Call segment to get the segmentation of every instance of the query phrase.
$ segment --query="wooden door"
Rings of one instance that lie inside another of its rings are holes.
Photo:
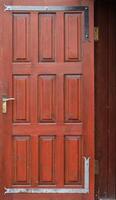
[[[12,97],[16,100],[7,102],[7,111],[3,115],[4,123],[4,181],[5,193],[4,198],[17,200],[21,199],[32,199],[49,200],[53,199],[66,200],[85,199],[94,200],[94,173],[93,166],[94,160],[93,99],[93,19],[93,2],[89,0],[87,1],[67,0],[57,1],[49,0],[45,1],[35,0],[31,1],[23,0],[6,0],[2,5],[3,37],[3,65],[1,69],[4,73],[3,85],[5,85],[3,95],[7,97]],[[7,5],[5,11],[4,3]]]

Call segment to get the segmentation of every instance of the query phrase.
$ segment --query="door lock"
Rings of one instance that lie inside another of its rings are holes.
[[[8,101],[12,101],[16,99],[12,97],[6,98],[8,97],[4,96],[2,98],[2,113],[7,113],[7,103]]]

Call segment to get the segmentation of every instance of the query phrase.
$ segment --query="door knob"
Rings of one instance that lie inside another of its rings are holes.
[[[8,101],[12,101],[16,99],[13,97],[9,97],[3,96],[2,99],[2,113],[7,113],[7,103]]]

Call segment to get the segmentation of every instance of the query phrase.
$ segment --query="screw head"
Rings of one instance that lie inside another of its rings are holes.
[[[48,10],[48,7],[45,7],[45,10]]]
[[[89,38],[89,34],[87,32],[85,35],[86,38]]]

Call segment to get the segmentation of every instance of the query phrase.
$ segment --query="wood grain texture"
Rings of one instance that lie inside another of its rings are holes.
[[[116,136],[115,132],[116,128],[115,125],[116,111],[115,107],[116,95],[116,68],[115,70],[116,58],[115,54],[116,48],[116,43],[114,39],[116,32],[116,14],[115,10],[116,6],[116,2],[113,0],[109,1],[97,1],[95,5],[95,26],[99,26],[100,32],[99,42],[95,44],[95,63],[96,85],[95,89],[96,95],[96,115],[95,113],[96,119],[96,138],[95,136],[96,144],[96,158],[99,162],[99,174],[96,175],[96,187],[95,189],[96,199],[102,198],[115,199],[116,197],[116,157],[114,153],[116,145]]]
[[[13,82],[14,96],[15,100],[13,104],[13,121],[16,122],[29,122],[30,118],[30,104],[29,106],[30,98],[29,100],[30,96],[30,83],[29,76],[23,75],[25,76],[20,75],[18,76],[14,76],[13,78]]]
[[[65,122],[72,122],[72,123],[81,121],[81,117],[82,109],[81,105],[82,101],[82,95],[81,76],[77,75],[65,75]]]
[[[14,178],[13,183],[17,185],[25,185],[30,184],[31,179],[30,181],[31,175],[30,177],[31,173],[30,175],[31,169],[31,160],[30,143],[30,138],[26,136],[15,136],[17,137],[13,137],[13,146],[14,158],[13,156],[14,161],[13,166],[14,166],[13,170],[14,174]]]
[[[65,16],[65,61],[72,62],[70,61],[75,61],[75,62],[80,60],[81,56],[81,36],[82,38],[81,29],[81,15],[79,14],[66,13]]]
[[[80,163],[80,159],[82,155],[81,154],[81,144],[80,144],[81,142],[80,137],[76,136],[65,136],[65,159],[64,157],[65,161],[65,184],[72,185],[74,185],[79,184],[80,180],[80,174],[81,174],[80,172],[81,168]]]
[[[55,177],[56,167],[55,162],[56,156],[55,145],[56,141],[54,136],[40,136],[39,139],[39,150],[38,148],[39,154],[39,184],[46,185],[46,184],[48,185],[55,184]]]
[[[45,13],[43,14],[39,14],[39,61],[42,62],[54,62],[55,60],[55,47],[56,49],[55,43],[56,45],[55,40],[55,14],[49,14]]]
[[[38,110],[39,122],[55,122],[56,120],[56,76],[54,75],[40,75],[38,78]]]
[[[30,47],[29,49],[30,45],[30,18],[29,14],[13,14],[13,61],[18,62],[26,62],[30,60]]]

